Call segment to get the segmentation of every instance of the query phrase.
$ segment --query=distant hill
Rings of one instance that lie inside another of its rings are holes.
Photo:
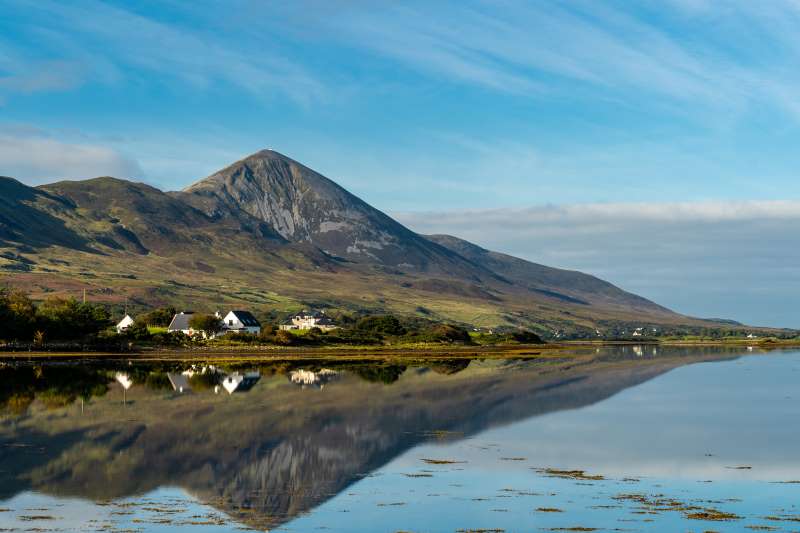
[[[485,249],[450,235],[423,236],[415,233],[320,174],[277,152],[265,149],[235,163],[181,191],[167,193],[150,186],[109,177],[55,183],[34,188],[10,178],[0,178],[0,275],[7,284],[24,287],[40,298],[48,294],[81,294],[85,288],[92,299],[116,305],[127,300],[134,308],[165,304],[211,310],[232,305],[247,307],[262,315],[312,306],[354,311],[390,312],[451,321],[478,327],[530,327],[548,335],[557,332],[590,337],[614,324],[685,324],[714,327],[731,326],[721,321],[706,321],[685,317],[588,274],[548,267]]]

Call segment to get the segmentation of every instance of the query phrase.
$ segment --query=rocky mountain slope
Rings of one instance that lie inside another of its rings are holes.
[[[526,326],[544,331],[594,331],[608,323],[707,324],[685,317],[587,274],[548,267],[484,249],[452,236],[420,236],[318,173],[274,151],[264,149],[178,192],[166,193],[147,185],[108,177],[58,183],[32,188],[10,178],[0,178],[0,275],[6,284],[24,286],[40,297],[49,294],[80,294],[85,288],[94,299],[116,304],[126,300],[136,308],[167,303],[209,310],[232,304],[244,306],[263,314],[309,306],[413,314],[478,326]]]
[[[241,216],[242,212],[268,225],[287,242],[312,244],[331,256],[361,263],[374,263],[405,270],[421,272],[441,271],[492,277],[491,273],[473,265],[469,265],[447,249],[418,235],[347,191],[329,179],[293,160],[272,150],[262,150],[194,184],[175,196],[200,210],[212,218],[221,220]]]

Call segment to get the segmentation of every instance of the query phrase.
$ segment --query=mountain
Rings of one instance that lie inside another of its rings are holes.
[[[60,245],[78,249],[85,249],[86,241],[73,231],[67,228],[60,216],[76,207],[65,199],[51,195],[46,192],[31,188],[11,178],[0,176],[0,242],[28,244],[34,246]]]
[[[108,177],[102,177],[79,182],[64,181],[45,186],[40,189],[56,197],[64,199],[80,210],[75,215],[90,219],[95,233],[94,240],[113,248],[120,248],[146,255],[151,251],[161,254],[172,253],[177,249],[189,249],[195,245],[207,243],[214,235],[232,238],[241,234],[272,244],[281,239],[268,225],[256,220],[241,219],[220,221],[213,219],[194,207],[149,185]]]
[[[231,165],[179,192],[164,192],[148,185],[107,177],[29,187],[11,178],[0,178],[0,274],[6,284],[23,286],[38,298],[51,294],[87,294],[96,301],[117,305],[127,301],[134,309],[166,304],[209,310],[232,305],[248,307],[265,317],[310,306],[414,315],[484,327],[531,327],[546,335],[559,332],[581,336],[596,336],[596,329],[606,331],[632,324],[659,324],[730,327],[724,324],[685,317],[590,275],[540,265],[482,248],[453,236],[420,236],[320,174],[277,152],[265,149]]]
[[[347,191],[326,177],[283,155],[271,150],[262,150],[217,172],[187,188],[176,196],[214,219],[224,219],[238,216],[242,212],[269,225],[283,238],[292,243],[310,243],[332,256],[357,262],[375,263],[404,270],[427,272],[433,271],[450,272],[454,270],[466,274],[491,277],[492,273],[473,265],[468,265],[459,257],[447,249],[415,233]]]

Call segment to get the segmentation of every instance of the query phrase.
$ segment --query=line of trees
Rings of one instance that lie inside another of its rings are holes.
[[[80,302],[73,298],[51,297],[36,305],[24,292],[14,290],[0,289],[0,340],[31,342],[42,344],[47,340],[79,340],[94,336],[111,325],[109,313],[102,305]]]

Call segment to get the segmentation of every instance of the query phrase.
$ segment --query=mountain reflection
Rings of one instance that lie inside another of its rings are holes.
[[[444,360],[421,366],[379,363],[300,363],[294,362],[202,367],[172,363],[91,365],[53,364],[35,366],[24,364],[0,367],[0,500],[29,489],[58,496],[77,496],[99,501],[147,493],[161,486],[179,486],[243,523],[260,528],[271,528],[315,507],[410,448],[430,440],[468,436],[492,427],[550,412],[589,405],[686,363],[733,358],[745,350],[624,346],[612,349],[586,349],[581,353],[526,360]]]

